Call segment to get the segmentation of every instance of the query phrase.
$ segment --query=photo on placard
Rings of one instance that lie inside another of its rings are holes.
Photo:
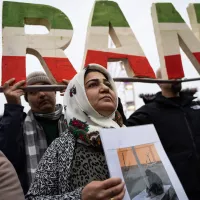
[[[117,152],[122,172],[126,186],[127,190],[131,200],[179,200],[173,186],[165,169],[161,160],[153,143],[151,144],[147,144],[117,149]]]

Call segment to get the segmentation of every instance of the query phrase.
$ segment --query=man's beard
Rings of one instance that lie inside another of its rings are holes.
[[[180,82],[178,83],[173,83],[171,86],[172,91],[175,93],[179,93],[180,92],[182,88],[182,84]]]

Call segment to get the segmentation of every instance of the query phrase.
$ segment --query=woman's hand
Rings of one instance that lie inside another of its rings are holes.
[[[82,200],[108,200],[113,198],[113,200],[122,200],[125,194],[125,190],[124,185],[125,185],[120,178],[111,178],[104,181],[93,181],[87,185],[85,187],[82,191]]]

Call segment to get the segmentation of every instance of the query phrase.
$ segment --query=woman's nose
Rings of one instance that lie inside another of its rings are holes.
[[[101,86],[101,91],[104,92],[108,92],[109,91],[109,87],[106,85],[102,83]]]

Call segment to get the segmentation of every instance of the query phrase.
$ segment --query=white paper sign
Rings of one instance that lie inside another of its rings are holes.
[[[106,157],[107,162],[111,177],[120,177],[125,182],[127,191],[125,195],[124,200],[159,200],[165,199],[170,200],[188,200],[184,190],[168,158],[163,148],[159,138],[155,129],[153,125],[147,125],[143,126],[128,127],[117,129],[101,129],[100,133],[102,142]]]

